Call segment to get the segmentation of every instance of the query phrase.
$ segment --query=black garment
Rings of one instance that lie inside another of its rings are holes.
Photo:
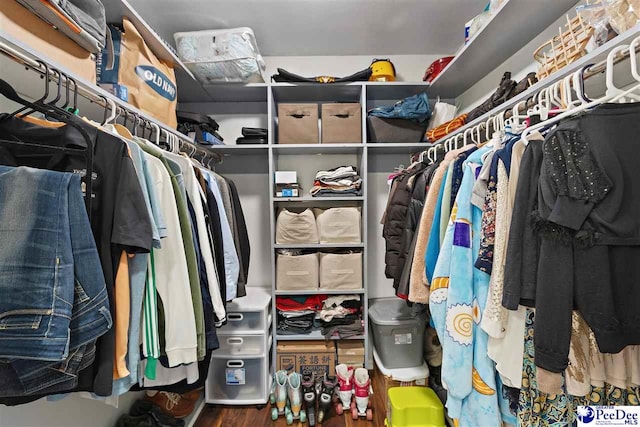
[[[521,162],[507,250],[507,262],[505,266],[502,305],[509,310],[517,310],[519,305],[530,307],[535,307],[538,262],[540,249],[539,237],[534,231],[533,217],[537,209],[537,190],[542,162],[542,145],[540,141],[530,141],[525,150]]]
[[[248,282],[248,278],[250,258],[250,243],[245,219],[238,193],[235,183],[231,180],[227,179],[229,185],[233,214],[235,219],[234,224],[237,225],[236,242],[236,249],[238,253],[238,257],[240,262],[240,272],[237,290],[237,297],[241,297],[246,296],[246,291],[245,286]]]
[[[111,307],[111,315],[115,320],[114,303],[115,276],[121,252],[134,253],[148,253],[152,246],[152,231],[151,222],[140,185],[126,144],[119,138],[101,131],[89,124],[82,123],[83,128],[94,143],[91,225],[105,276],[106,286]],[[0,139],[14,139],[39,144],[86,147],[86,143],[79,131],[72,126],[50,127],[39,126],[2,113],[0,117]],[[112,387],[114,348],[114,328],[97,340],[96,360],[93,365],[80,372],[77,386],[73,391],[91,391],[100,396],[111,395]],[[28,166],[85,174],[86,162],[82,155],[65,155],[55,159],[55,164],[51,164],[52,157],[44,158],[33,157]],[[15,165],[15,159],[9,154],[10,148],[0,151],[0,165]],[[38,396],[26,398],[25,402],[36,400]]]
[[[436,164],[432,164],[422,171],[415,175],[413,179],[409,181],[408,185],[411,191],[411,198],[407,210],[401,241],[401,247],[396,268],[396,274],[394,278],[394,288],[398,297],[404,299],[408,299],[411,266],[416,243],[417,232],[425,202],[427,190],[427,186],[430,181],[435,170],[439,166]]]
[[[397,270],[400,254],[402,250],[402,238],[406,222],[407,211],[410,204],[412,188],[408,185],[410,178],[423,171],[427,166],[422,163],[420,163],[412,169],[398,176],[394,179],[383,222],[383,237],[386,243],[385,256],[385,277],[392,279],[396,277]]]
[[[217,204],[214,194],[207,186],[206,189],[207,200],[208,222],[210,229],[210,239],[213,245],[216,268],[218,275],[218,283],[220,288],[221,298],[226,308],[226,301],[227,303],[226,292],[226,277],[222,229],[219,211],[220,208]],[[216,315],[216,322],[219,322],[219,320]]]
[[[538,270],[535,337],[536,365],[554,372],[561,372],[567,365],[571,331],[572,309],[578,310],[593,331],[600,350],[604,353],[617,353],[627,346],[640,344],[640,231],[640,175],[637,171],[640,155],[636,142],[640,131],[640,103],[605,105],[561,124],[547,136],[543,146],[544,160],[539,182],[537,227],[542,240]]]

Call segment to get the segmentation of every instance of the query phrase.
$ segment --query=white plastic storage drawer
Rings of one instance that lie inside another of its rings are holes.
[[[239,312],[227,311],[227,324],[220,328],[219,332],[223,334],[243,334],[247,333],[251,334],[266,333],[265,316],[263,312]]]
[[[264,335],[239,335],[223,336],[225,335],[217,337],[219,338],[220,346],[218,350],[216,350],[216,356],[227,356],[231,357],[244,356],[261,356],[265,355],[265,339]]]
[[[211,361],[211,365],[206,387],[206,396],[208,402],[215,401],[232,401],[236,404],[242,405],[244,401],[249,401],[264,400],[266,387],[265,382],[267,377],[266,372],[265,359],[220,358],[213,357]]]

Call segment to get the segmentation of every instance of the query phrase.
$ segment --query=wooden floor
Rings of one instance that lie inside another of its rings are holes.
[[[287,427],[283,416],[276,421],[272,421],[270,415],[271,411],[269,404],[259,410],[254,406],[232,406],[206,405],[195,424],[195,427],[260,427],[264,426]],[[379,371],[369,371],[373,376],[372,380],[374,392],[373,399],[373,410],[374,420],[370,422],[363,418],[353,421],[350,415],[337,416],[333,407],[328,417],[321,427],[380,427],[384,426],[386,399],[383,395],[383,379]],[[307,423],[302,424],[294,420],[293,427],[309,426]]]

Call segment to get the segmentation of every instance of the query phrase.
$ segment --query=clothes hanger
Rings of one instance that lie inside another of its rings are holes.
[[[43,62],[37,61],[45,67],[45,96],[34,102],[29,101],[21,97],[9,83],[0,78],[0,94],[9,99],[26,107],[62,122],[74,128],[78,131],[86,145],[84,148],[78,148],[16,140],[0,139],[1,147],[11,147],[15,150],[10,154],[15,158],[21,152],[28,156],[39,155],[52,155],[53,160],[66,154],[81,155],[85,158],[86,172],[83,179],[86,191],[85,204],[90,220],[91,216],[92,193],[93,157],[94,144],[83,126],[81,119],[74,115],[44,102],[48,95],[49,69]]]
[[[630,43],[629,48],[629,59],[631,66],[631,73],[635,80],[640,82],[640,74],[638,70],[638,66],[636,52],[636,46],[640,46],[640,37],[637,37]]]
[[[607,74],[605,79],[606,83],[606,95],[609,96],[616,97],[626,91],[615,86],[614,81],[614,77],[613,72]],[[630,45],[621,45],[611,50],[611,51],[607,57],[607,69],[613,69],[613,62],[615,58],[618,54],[626,51],[630,49]],[[640,101],[640,97],[632,92],[626,94],[625,97],[621,97],[617,98],[624,102],[628,100]],[[633,64],[635,61],[635,52],[632,59],[631,57],[629,61]]]
[[[562,113],[552,118],[530,127],[525,130],[522,135],[522,139],[525,144],[528,144],[528,137],[534,132],[558,122],[566,118],[579,113],[608,102],[615,102],[619,100],[623,100],[631,94],[637,96],[636,92],[640,91],[640,81],[627,90],[617,94],[616,91],[608,91],[602,97],[585,104],[580,105]],[[611,51],[607,58],[605,72],[607,81],[613,82],[613,58],[620,50],[616,48]]]
[[[121,108],[124,118],[123,124],[120,124],[116,122],[113,123],[114,128],[119,135],[126,139],[132,140],[133,136],[129,129],[126,127],[128,120],[129,113],[127,109]]]

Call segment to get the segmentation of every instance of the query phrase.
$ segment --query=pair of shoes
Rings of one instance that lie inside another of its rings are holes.
[[[370,422],[373,418],[373,415],[369,397],[372,392],[370,377],[367,370],[363,368],[354,369],[344,364],[336,365],[336,372],[339,384],[338,395],[340,402],[337,402],[336,409],[337,415],[342,415],[344,411],[350,409],[353,420],[359,417],[366,417]]]
[[[117,427],[184,427],[184,421],[169,416],[162,412],[160,408],[155,405],[151,402],[146,400],[137,400],[131,408],[128,415],[124,415],[120,417],[117,423]]]
[[[272,420],[276,420],[279,416],[284,414],[288,425],[292,424],[294,419],[299,419],[301,423],[305,423],[307,418],[306,412],[302,407],[302,379],[301,375],[295,372],[288,374],[287,371],[281,370],[274,373],[274,380],[272,388],[271,403],[276,405],[271,410],[271,414]]]
[[[173,418],[182,418],[186,417],[192,413],[200,396],[200,390],[195,390],[182,394],[161,391],[157,392],[153,391],[147,391],[145,399],[151,402],[160,408],[161,411]]]
[[[302,384],[307,415],[308,422],[310,427],[314,427],[316,422],[321,424],[324,420],[330,409],[334,396],[337,380],[335,376],[320,375],[316,376],[314,382],[314,374],[309,371],[305,371],[302,375]]]

